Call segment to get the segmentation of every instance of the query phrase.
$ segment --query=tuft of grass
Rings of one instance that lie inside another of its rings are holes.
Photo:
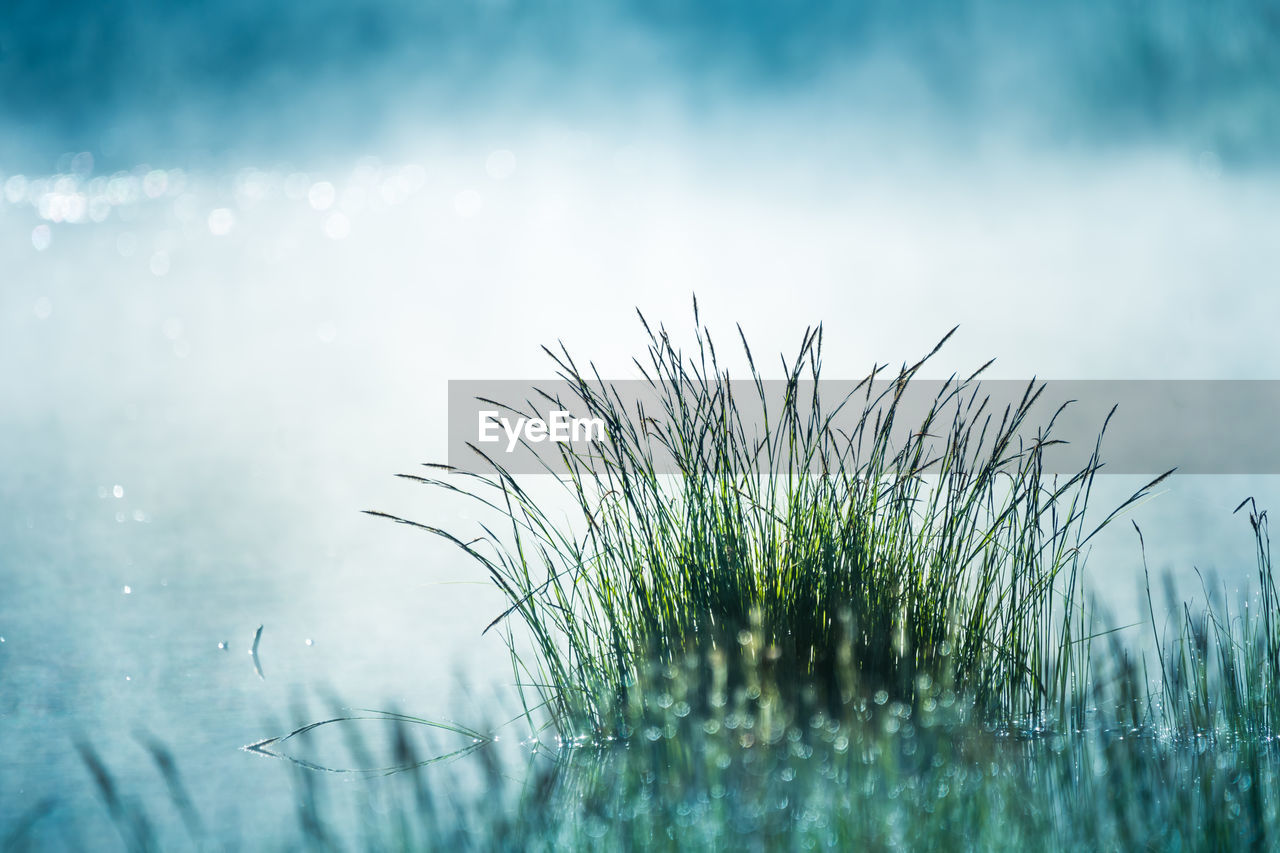
[[[836,711],[857,695],[880,693],[914,704],[920,684],[946,684],[970,697],[985,718],[1007,723],[1082,714],[1072,692],[1089,679],[1089,618],[1083,597],[1083,548],[1100,529],[1164,478],[1156,478],[1094,527],[1084,517],[1100,462],[1098,447],[1082,470],[1067,478],[1046,475],[1043,455],[1058,411],[1042,406],[1043,385],[1029,384],[1019,403],[996,412],[981,391],[980,371],[945,382],[921,423],[899,424],[902,395],[950,334],[925,358],[892,374],[877,366],[845,399],[824,401],[820,389],[822,327],[805,331],[794,359],[781,361],[786,394],[771,400],[744,334],[738,330],[749,371],[750,400],[740,398],[694,305],[695,344],[687,354],[640,316],[649,344],[636,365],[658,401],[656,411],[631,411],[592,365],[582,369],[564,347],[547,353],[572,389],[574,410],[603,421],[608,441],[588,452],[563,444],[558,462],[547,466],[568,497],[568,521],[484,452],[481,473],[454,471],[444,477],[403,476],[474,499],[493,515],[474,536],[398,518],[453,542],[482,566],[510,603],[496,622],[509,642],[518,681],[562,736],[617,736],[632,693],[644,694],[650,665],[722,658],[733,685],[747,682],[766,669],[788,698]],[[859,413],[848,432],[835,428],[846,408]],[[1049,414],[1046,427],[1031,432],[1032,412]],[[515,626],[522,626],[535,652],[529,654]]]

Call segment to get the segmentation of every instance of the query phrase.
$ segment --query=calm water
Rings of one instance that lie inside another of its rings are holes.
[[[443,456],[445,382],[451,378],[550,376],[537,346],[558,340],[621,379],[644,340],[633,307],[687,332],[694,289],[712,330],[728,341],[741,321],[757,353],[792,349],[806,324],[826,324],[828,374],[850,376],[923,354],[955,322],[963,326],[930,375],[973,368],[996,355],[995,376],[1080,378],[1276,378],[1280,209],[1274,176],[1176,152],[952,156],[932,148],[842,156],[833,140],[805,140],[762,121],[750,145],[728,131],[548,124],[500,134],[461,131],[425,144],[388,143],[378,159],[335,158],[307,163],[227,163],[195,169],[160,161],[119,173],[92,171],[83,160],[57,173],[4,174],[0,222],[0,710],[0,828],[51,794],[62,803],[40,838],[54,844],[107,823],[73,747],[77,737],[92,740],[130,790],[155,796],[163,786],[135,736],[144,730],[168,742],[206,816],[232,826],[264,826],[294,798],[283,768],[236,748],[322,715],[328,690],[354,705],[485,722],[513,700],[503,644],[480,633],[501,602],[464,558],[421,534],[359,513],[377,508],[452,527],[468,524],[465,507],[390,476]],[[1229,511],[1247,494],[1280,507],[1272,479],[1184,477],[1139,511],[1153,569],[1217,570],[1232,587],[1253,570],[1246,522]],[[1091,561],[1099,594],[1121,618],[1132,611],[1141,558],[1128,522],[1103,537]],[[1118,477],[1105,483],[1099,507],[1139,485]],[[261,624],[260,679],[246,651]]]
[[[74,746],[86,739],[176,839],[167,793],[138,737],[167,742],[216,840],[267,842],[298,795],[283,767],[237,748],[325,714],[330,693],[346,702],[474,723],[504,718],[514,699],[501,640],[480,634],[501,603],[472,566],[442,543],[359,511],[374,508],[465,530],[467,509],[391,476],[443,456],[447,379],[550,377],[538,347],[561,339],[608,377],[628,378],[643,339],[634,308],[687,334],[691,292],[722,342],[742,323],[756,353],[791,352],[808,324],[826,324],[825,375],[862,376],[874,363],[914,361],[957,322],[962,327],[930,373],[966,372],[997,356],[991,376],[1065,378],[1280,378],[1273,326],[1280,312],[1275,29],[1266,3],[1132,5],[981,0],[957,4],[595,3],[245,2],[137,3],[13,4],[0,19],[0,503],[0,841],[47,796],[60,804],[35,830],[44,846],[75,848],[113,832]],[[1231,588],[1253,570],[1246,522],[1229,511],[1247,494],[1280,507],[1272,479],[1182,479],[1133,514],[1146,530],[1150,563],[1195,585],[1195,568],[1217,572]],[[1119,621],[1131,621],[1141,562],[1132,528],[1121,523],[1100,539],[1091,559],[1098,596]],[[1107,480],[1099,508],[1140,484]],[[260,625],[260,679],[247,652]]]

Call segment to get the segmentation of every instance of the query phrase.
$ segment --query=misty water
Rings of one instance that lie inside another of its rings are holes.
[[[127,784],[143,792],[161,785],[133,732],[150,732],[171,746],[199,802],[251,815],[288,807],[281,769],[236,748],[320,715],[330,693],[354,705],[489,722],[514,699],[501,639],[479,634],[502,604],[475,567],[443,542],[360,512],[372,508],[466,530],[470,508],[391,476],[443,457],[447,379],[551,376],[537,346],[560,339],[611,377],[628,378],[643,337],[632,307],[689,332],[693,290],[714,333],[741,322],[757,351],[788,352],[807,323],[826,324],[828,374],[852,376],[924,353],[954,323],[962,327],[930,372],[939,377],[998,357],[992,376],[1079,378],[1268,378],[1280,370],[1270,338],[1278,215],[1264,180],[1154,153],[1101,164],[1069,159],[952,165],[920,154],[918,163],[828,162],[780,178],[746,155],[726,164],[717,148],[679,151],[566,131],[522,139],[305,170],[271,165],[192,173],[149,166],[109,176],[32,174],[6,182],[3,413],[5,595],[0,600],[0,698],[7,739],[24,743],[1,782],[7,810],[80,786],[63,807],[103,821],[73,747],[78,736],[97,743]],[[1193,569],[1218,571],[1234,590],[1253,571],[1247,524],[1229,511],[1245,496],[1275,497],[1271,478],[1179,478],[1131,515],[1144,527],[1151,566],[1197,584]],[[1142,557],[1128,522],[1107,533],[1090,559],[1094,587],[1119,620],[1132,617]],[[1141,485],[1138,477],[1104,478],[1099,508]],[[42,203],[86,205],[71,223],[40,216]],[[247,652],[261,624],[260,679]]]
[[[276,75],[261,32],[241,45],[248,70],[273,80],[247,101],[233,79],[189,73],[139,107],[121,93],[165,71],[202,20],[178,14],[170,42],[147,29],[120,38],[149,46],[135,62],[89,51],[107,84],[76,88],[47,116],[41,87],[71,73],[24,38],[21,94],[7,108],[27,128],[0,145],[0,357],[0,831],[52,796],[60,817],[39,830],[52,846],[112,830],[75,747],[90,741],[130,793],[163,804],[168,796],[141,739],[164,741],[218,838],[273,838],[295,799],[285,766],[238,748],[322,716],[337,702],[484,725],[515,714],[509,661],[500,637],[480,632],[504,605],[477,567],[446,543],[360,511],[378,509],[465,532],[473,510],[392,475],[444,457],[448,379],[552,377],[540,347],[560,340],[607,378],[631,379],[645,340],[634,308],[688,337],[693,293],[714,336],[732,342],[740,322],[756,354],[792,353],[807,325],[825,324],[825,375],[847,378],[921,357],[956,323],[961,328],[925,374],[968,373],[994,356],[993,378],[1280,378],[1273,326],[1280,313],[1280,183],[1265,153],[1270,101],[1231,96],[1230,76],[1197,81],[1199,96],[1222,98],[1212,122],[1173,95],[1140,121],[1122,107],[1155,86],[1160,69],[1117,60],[1089,82],[1061,71],[1085,62],[1068,49],[1033,60],[981,26],[966,31],[973,42],[1003,46],[961,81],[968,54],[915,23],[901,42],[858,29],[858,44],[876,47],[864,63],[829,62],[850,34],[818,22],[781,33],[765,16],[728,27],[737,36],[710,61],[694,48],[723,22],[658,6],[575,20],[557,67],[534,31],[509,52],[445,51],[458,88],[436,78],[414,31],[385,25],[407,11],[393,2],[331,60],[357,73],[308,78],[311,59]],[[1274,477],[1177,477],[1098,539],[1089,560],[1091,585],[1117,625],[1141,619],[1142,556],[1129,517],[1141,524],[1153,572],[1173,572],[1185,594],[1203,601],[1197,570],[1236,594],[1253,576],[1253,545],[1245,518],[1230,511],[1245,497],[1280,508]],[[1140,477],[1104,477],[1093,502],[1100,515],[1143,483]],[[1109,17],[1096,9],[1073,38],[1125,45]],[[1198,24],[1186,9],[1154,56],[1175,59]],[[1043,98],[1041,122],[1008,104]],[[1270,77],[1244,62],[1242,91]],[[907,70],[896,50],[937,62]],[[644,18],[633,38],[613,16]],[[248,652],[260,625],[260,677]],[[571,69],[615,68],[603,81]]]

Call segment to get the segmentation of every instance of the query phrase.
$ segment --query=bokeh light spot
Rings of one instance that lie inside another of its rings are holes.
[[[41,224],[37,226],[32,230],[31,237],[32,244],[37,251],[44,251],[48,249],[52,242],[52,232],[48,225]]]
[[[500,149],[491,152],[486,161],[486,171],[491,178],[500,181],[505,180],[515,173],[517,165],[515,156],[510,150]]]
[[[312,185],[308,193],[308,200],[313,209],[321,211],[329,209],[333,204],[337,193],[332,183],[323,180]]]
[[[211,233],[216,236],[224,236],[230,233],[235,223],[235,217],[232,211],[227,208],[218,208],[211,211],[208,217],[208,226]]]

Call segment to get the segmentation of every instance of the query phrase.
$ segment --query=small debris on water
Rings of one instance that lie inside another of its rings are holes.
[[[264,626],[260,625],[255,634],[253,644],[249,652],[253,662],[255,670],[261,680],[265,680],[265,678],[258,654],[259,646]]]

